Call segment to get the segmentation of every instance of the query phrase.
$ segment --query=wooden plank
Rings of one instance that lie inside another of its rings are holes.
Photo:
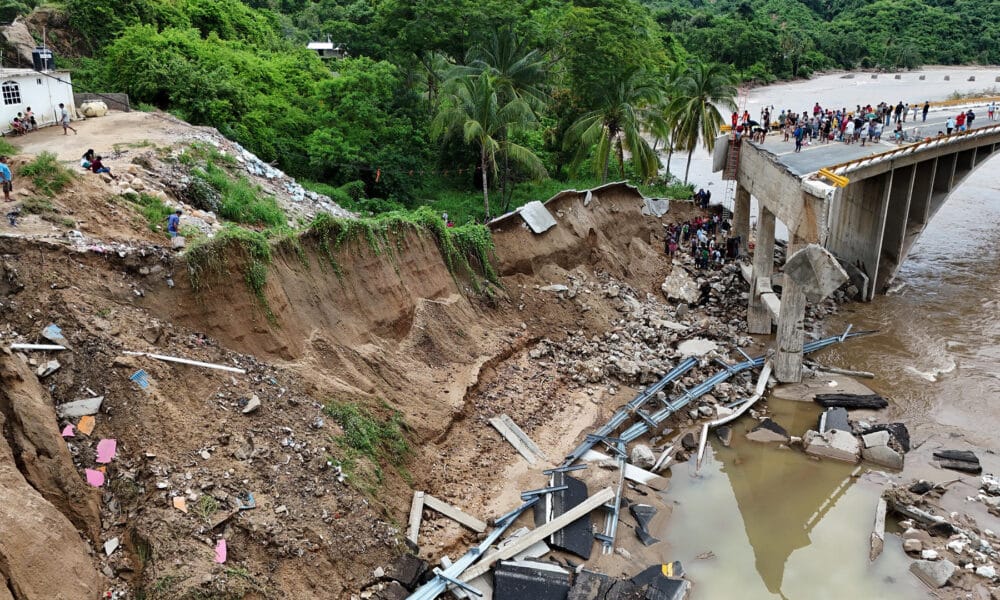
[[[484,532],[487,527],[486,523],[462,511],[457,508],[434,497],[429,494],[424,494],[423,499],[424,506],[438,512],[472,530],[478,533]]]
[[[425,496],[424,492],[420,491],[414,491],[409,516],[409,525],[407,538],[416,545],[418,541],[419,530],[421,522]]]
[[[545,457],[541,453],[539,449],[537,453],[531,449],[534,447],[537,451],[537,447],[505,414],[500,417],[494,417],[489,420],[490,424],[527,460],[529,464],[534,465],[540,459],[544,461]],[[528,440],[527,444],[522,440]],[[507,417],[505,421],[503,417]]]
[[[543,540],[554,532],[559,530],[613,499],[616,495],[612,488],[608,487],[596,493],[580,504],[558,517],[529,532],[513,543],[506,546],[491,556],[485,557],[461,575],[461,581],[466,582],[486,573],[496,561],[509,559],[539,541]]]
[[[881,554],[884,548],[885,526],[887,507],[886,499],[880,498],[877,505],[874,525],[870,540],[871,547],[870,550],[870,561],[876,560]]]
[[[644,484],[653,489],[659,491],[663,491],[668,487],[669,483],[667,479],[649,471],[642,469],[630,464],[626,464],[624,477],[635,482]],[[586,462],[609,461],[614,459],[609,456],[594,450],[590,450],[580,458]]]
[[[541,450],[508,415],[502,414],[500,417],[501,420],[535,456],[544,461],[548,459]]]

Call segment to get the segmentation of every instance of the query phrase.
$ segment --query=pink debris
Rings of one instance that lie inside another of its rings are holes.
[[[63,437],[75,437],[75,427],[71,424],[69,424],[62,430],[61,435]]]
[[[101,439],[97,446],[97,462],[104,464],[110,463],[116,456],[116,439]]]
[[[225,539],[220,539],[217,544],[215,550],[215,562],[221,564],[226,563],[227,553],[227,544]]]
[[[102,487],[105,481],[105,476],[103,472],[96,470],[90,469],[86,469],[85,471],[88,484],[94,487]]]

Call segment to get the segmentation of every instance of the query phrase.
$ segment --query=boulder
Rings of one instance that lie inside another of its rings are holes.
[[[695,437],[694,434],[689,432],[684,435],[681,440],[681,445],[685,450],[690,451],[697,449],[699,445],[698,441]]]
[[[950,578],[956,570],[956,566],[948,560],[934,561],[919,560],[911,564],[910,569],[920,580],[933,589],[937,589],[945,586]]]
[[[906,539],[903,543],[903,548],[905,552],[912,553],[920,553],[923,548],[923,542],[917,539]]]
[[[787,443],[789,440],[789,434],[784,428],[768,417],[746,434],[748,440],[765,443],[775,442],[780,443]]]
[[[822,434],[811,430],[806,433],[803,439],[805,452],[811,455],[854,463],[858,461],[860,453],[860,444],[853,434],[838,430],[828,431]]]
[[[716,434],[721,443],[726,447],[730,447],[732,441],[733,433],[733,429],[729,426],[721,426],[716,429]]]
[[[100,117],[105,116],[108,112],[108,107],[106,103],[102,101],[86,101],[79,107],[79,111],[87,118]]]
[[[660,287],[667,299],[679,301],[685,303],[697,303],[702,295],[699,287],[693,278],[681,267],[676,265]]]
[[[637,467],[644,469],[649,469],[654,465],[656,458],[653,452],[649,446],[642,444],[637,444],[632,448],[630,458],[630,463]]]

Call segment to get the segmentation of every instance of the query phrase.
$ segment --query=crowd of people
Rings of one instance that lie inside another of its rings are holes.
[[[731,223],[716,213],[709,216],[698,216],[684,223],[665,225],[665,253],[672,257],[682,250],[690,252],[698,268],[717,268],[722,266],[726,261],[739,258],[740,237],[730,237]]]

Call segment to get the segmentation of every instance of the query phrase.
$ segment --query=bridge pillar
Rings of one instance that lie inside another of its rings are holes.
[[[750,193],[746,188],[737,183],[734,205],[733,216],[733,235],[740,237],[740,255],[744,256],[748,254],[748,248],[750,229],[750,214],[751,204]]]
[[[775,376],[781,383],[801,382],[804,336],[803,324],[806,304],[806,295],[804,286],[793,278],[785,276],[782,291],[779,317],[777,327],[777,350],[775,360]]]
[[[763,279],[769,280],[773,272],[775,229],[775,215],[761,204],[759,206],[759,214],[757,224],[757,233],[753,258],[753,273],[751,279],[748,310],[748,322],[749,332],[755,334],[770,334],[772,323],[771,315],[761,299],[757,283]]]

